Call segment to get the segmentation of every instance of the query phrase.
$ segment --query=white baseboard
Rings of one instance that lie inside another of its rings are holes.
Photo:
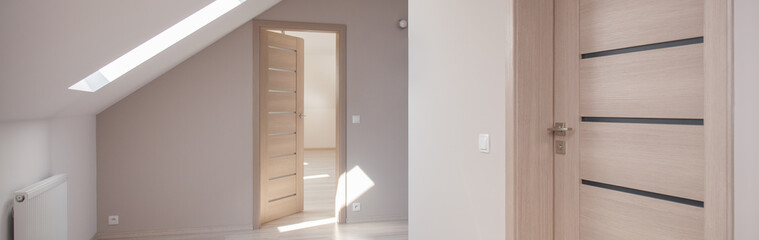
[[[229,232],[252,231],[253,229],[252,225],[244,225],[240,226],[229,226],[209,227],[189,228],[171,229],[153,230],[130,232],[106,233],[96,233],[96,239],[124,239],[139,238],[162,237],[182,235],[201,234],[209,234]]]

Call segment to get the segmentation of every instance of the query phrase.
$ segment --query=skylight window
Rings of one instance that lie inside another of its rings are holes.
[[[189,16],[120,57],[70,87],[68,89],[89,92],[95,92],[107,84],[117,79],[126,73],[183,39],[199,29],[235,8],[247,0],[217,0]]]

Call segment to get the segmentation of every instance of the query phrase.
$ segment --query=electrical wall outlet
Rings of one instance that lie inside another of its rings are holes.
[[[352,204],[352,211],[356,212],[361,211],[361,203],[356,202]]]
[[[118,225],[119,223],[119,216],[117,215],[112,215],[108,217],[108,225]]]

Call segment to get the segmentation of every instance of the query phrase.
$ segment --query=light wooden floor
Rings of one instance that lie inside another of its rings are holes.
[[[291,240],[302,239],[349,239],[353,240],[374,239],[408,239],[407,228],[407,221],[380,222],[345,224],[340,225],[332,223],[283,232],[280,232],[279,227],[294,227],[321,220],[329,219],[334,217],[335,180],[335,150],[306,150],[304,154],[304,162],[309,164],[303,167],[305,177],[329,173],[329,177],[303,180],[305,185],[304,194],[304,211],[296,214],[266,223],[259,229],[252,231],[229,233],[186,236],[178,236],[170,238],[159,238],[165,239],[214,240],[236,240],[275,239]]]
[[[280,232],[275,228],[265,228],[252,231],[231,233],[176,236],[170,237],[150,238],[150,240],[220,240],[255,240],[262,239],[267,240],[271,239],[290,240],[313,240],[332,239],[363,240],[367,239],[394,240],[399,240],[408,239],[407,232],[407,221],[393,221],[391,222],[380,222],[364,223],[342,224],[341,225],[331,224],[285,232]],[[148,240],[147,238],[142,240]]]

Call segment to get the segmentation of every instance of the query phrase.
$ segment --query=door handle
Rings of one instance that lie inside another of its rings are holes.
[[[562,122],[556,122],[552,128],[548,128],[547,130],[553,133],[558,136],[566,136],[566,132],[568,131],[572,131],[573,129],[566,126],[566,123]]]

